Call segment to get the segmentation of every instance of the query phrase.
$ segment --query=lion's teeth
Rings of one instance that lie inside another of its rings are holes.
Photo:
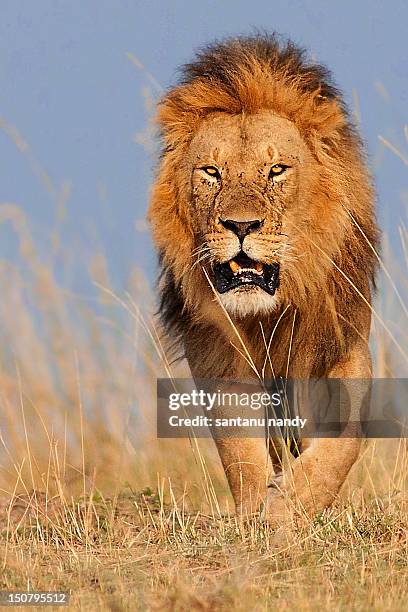
[[[235,274],[240,274],[248,272],[253,273],[260,275],[261,273],[261,272],[253,268],[240,268],[238,272]]]
[[[259,262],[255,262],[255,267],[242,267],[234,260],[230,260],[229,265],[235,276],[236,275],[240,275],[244,273],[254,273],[260,275],[262,274],[263,270],[263,264]]]

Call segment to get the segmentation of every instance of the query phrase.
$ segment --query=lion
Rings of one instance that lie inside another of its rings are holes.
[[[159,100],[157,119],[163,146],[148,215],[160,262],[160,316],[168,336],[187,359],[194,379],[234,380],[270,376],[297,379],[369,379],[372,375],[368,343],[379,239],[375,213],[375,195],[362,144],[341,95],[326,68],[308,59],[304,50],[274,34],[261,34],[227,39],[207,46],[182,71],[182,79]],[[265,438],[217,437],[215,441],[238,513],[245,516],[258,513],[277,525],[293,519],[295,512],[310,517],[332,504],[359,454],[360,440],[352,426],[339,437],[302,439],[283,471],[279,466],[281,450]],[[359,420],[359,400],[352,406],[350,422]]]

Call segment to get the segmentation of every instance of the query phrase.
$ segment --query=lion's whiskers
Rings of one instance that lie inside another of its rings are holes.
[[[209,246],[206,242],[198,246],[194,249],[192,250],[191,257],[193,257],[202,253],[210,250],[210,248]]]
[[[290,250],[286,250],[281,254],[282,260],[286,263],[297,263],[300,259],[300,258],[299,254],[296,254],[293,249],[288,249]]]
[[[200,255],[202,256],[198,258],[191,267],[191,271],[192,270],[199,264],[202,264],[204,261],[214,259],[214,257],[212,253],[210,252]]]
[[[205,242],[192,250],[191,257],[196,259],[196,260],[191,267],[191,271],[199,264],[208,259],[211,258],[212,254],[209,246],[207,242]]]

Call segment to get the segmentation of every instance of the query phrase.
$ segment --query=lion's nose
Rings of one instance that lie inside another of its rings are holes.
[[[228,219],[224,220],[220,218],[220,222],[226,229],[230,230],[237,235],[241,243],[244,240],[245,236],[252,232],[259,230],[263,224],[263,220],[258,219],[246,221],[239,221]]]

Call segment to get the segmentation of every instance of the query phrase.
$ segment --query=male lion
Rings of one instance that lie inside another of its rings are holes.
[[[163,151],[148,213],[161,262],[161,316],[167,331],[182,350],[196,379],[232,379],[264,376],[299,378],[371,378],[371,364],[368,346],[371,290],[374,280],[378,234],[374,213],[373,192],[361,145],[341,97],[325,68],[306,59],[304,52],[290,42],[282,43],[274,34],[234,38],[208,46],[184,67],[180,83],[166,94],[159,104],[158,121],[163,141]],[[296,506],[310,516],[331,504],[358,455],[359,441],[351,429],[338,439],[302,439],[298,455],[281,474],[276,474],[277,446],[256,438],[220,438],[216,442],[238,513],[253,513],[263,504],[265,516],[275,523],[286,519]],[[358,420],[359,406],[352,406],[352,416]]]

